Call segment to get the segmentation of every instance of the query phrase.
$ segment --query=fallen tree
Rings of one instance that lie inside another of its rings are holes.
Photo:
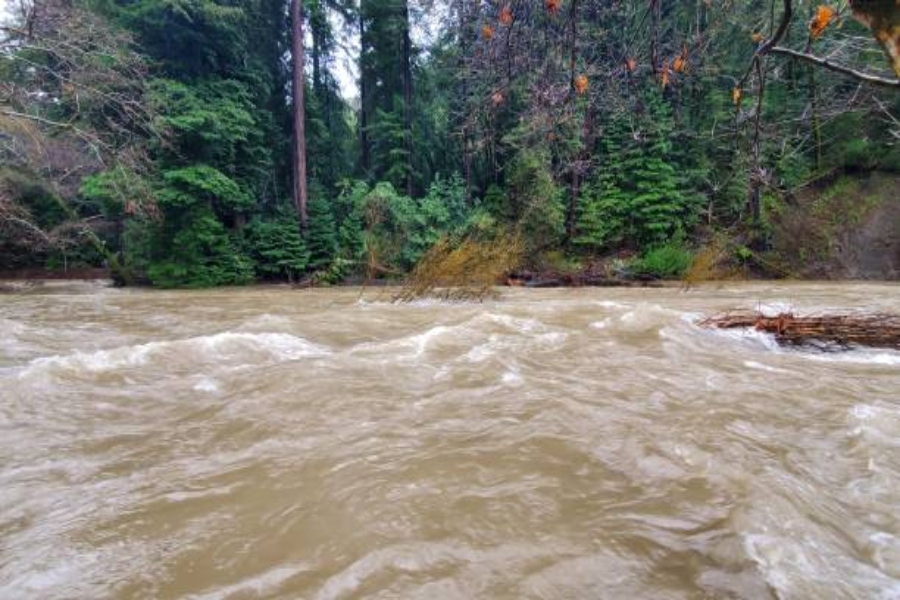
[[[487,239],[480,239],[471,236],[456,240],[446,237],[438,241],[420,260],[400,291],[393,298],[394,302],[404,303],[424,298],[433,298],[449,301],[482,301],[494,294],[494,286],[501,282],[504,275],[514,269],[520,261],[522,253],[522,239],[518,233],[503,233]]]
[[[772,316],[752,311],[732,312],[708,318],[700,322],[700,326],[712,328],[750,328],[772,334],[780,345],[812,345],[826,348],[831,347],[844,348],[860,346],[900,349],[900,316],[884,314],[851,314],[798,316],[788,312]]]

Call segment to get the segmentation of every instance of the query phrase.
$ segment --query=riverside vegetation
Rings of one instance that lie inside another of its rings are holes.
[[[434,280],[455,280],[467,272],[465,255],[496,255],[497,265],[481,265],[477,287],[515,272],[551,274],[562,281],[668,277],[688,280],[761,275],[896,277],[900,267],[896,188],[900,166],[897,31],[897,9],[889,3],[817,3],[681,0],[626,2],[575,0],[469,3],[460,1],[286,0],[50,0],[20,4],[0,31],[0,270],[109,268],[118,283],[176,287],[199,287],[283,280],[324,284],[367,279],[400,279],[418,266]],[[338,85],[346,60],[355,63],[356,89]],[[448,258],[448,272],[435,274],[437,256]]]

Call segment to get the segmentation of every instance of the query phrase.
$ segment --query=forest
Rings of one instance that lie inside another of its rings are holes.
[[[0,28],[0,270],[106,268],[119,283],[192,288],[277,280],[315,284],[401,279],[435,249],[507,243],[516,259],[502,261],[505,272],[601,273],[604,277],[669,277],[742,274],[781,276],[826,258],[841,230],[896,199],[900,154],[900,11],[895,1],[704,0],[23,0],[10,6]]]

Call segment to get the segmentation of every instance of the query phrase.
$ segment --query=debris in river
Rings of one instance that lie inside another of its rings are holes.
[[[826,348],[830,347],[845,348],[852,346],[862,346],[900,349],[900,316],[884,314],[853,314],[797,316],[790,312],[783,312],[774,316],[768,316],[759,312],[747,311],[745,312],[732,312],[708,318],[700,322],[700,326],[715,328],[751,328],[768,333],[773,334],[777,342],[784,345],[813,345]]]
[[[489,239],[478,239],[472,236],[457,240],[445,237],[440,240],[424,255],[399,293],[394,296],[394,302],[407,302],[427,297],[453,301],[483,300],[493,294],[495,285],[521,261],[522,241],[518,233],[512,232],[497,235]]]

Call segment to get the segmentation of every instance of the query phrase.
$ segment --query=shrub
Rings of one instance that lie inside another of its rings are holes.
[[[877,147],[864,138],[856,138],[845,143],[843,150],[843,162],[846,169],[870,170],[876,167],[878,160],[877,154],[881,149]]]
[[[679,243],[670,242],[670,243],[648,250],[636,263],[635,268],[639,273],[662,278],[678,278],[690,267],[692,260],[692,254]]]
[[[152,262],[148,269],[148,275],[152,283],[161,287],[206,287],[220,285],[248,283],[253,280],[253,265],[251,260],[239,252],[225,228],[205,206],[184,214],[175,223],[167,222],[157,241],[155,254],[162,258]]]

